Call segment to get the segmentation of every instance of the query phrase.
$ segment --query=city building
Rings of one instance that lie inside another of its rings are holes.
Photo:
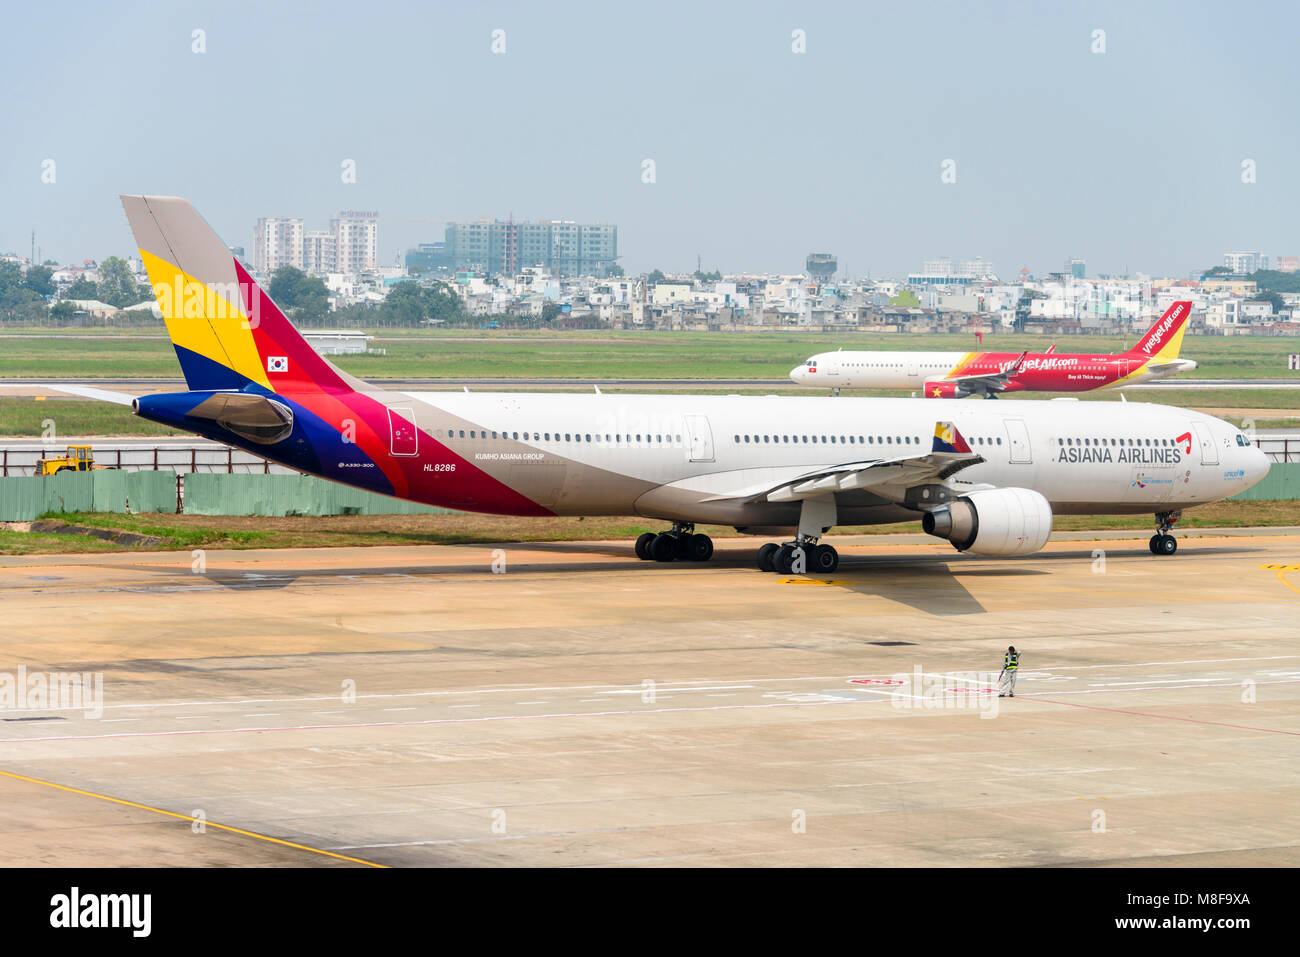
[[[303,248],[303,220],[299,218],[268,217],[258,219],[255,229],[254,246],[254,270],[263,275],[269,275],[282,266],[287,265],[302,268]]]
[[[963,284],[995,278],[995,274],[992,264],[979,257],[972,260],[957,262],[948,257],[938,259],[924,260],[920,272],[908,274],[908,284],[915,286]]]
[[[445,242],[420,243],[413,249],[408,249],[405,255],[404,264],[408,273],[422,274],[435,272],[439,270],[448,270],[452,268],[452,261],[447,254]]]
[[[484,220],[471,223],[448,223],[445,232],[445,253],[453,269],[478,271],[491,275],[516,275],[525,267],[540,267],[557,276],[590,276],[602,278],[608,276],[618,257],[617,226],[602,224],[585,224],[558,220],[523,223]]]
[[[1245,276],[1262,269],[1269,269],[1269,256],[1256,251],[1242,251],[1224,253],[1224,266],[1229,269],[1231,273]]]
[[[832,280],[838,269],[837,259],[834,255],[827,253],[812,253],[807,256],[805,265],[808,275],[819,282],[828,282]]]
[[[308,230],[303,233],[303,250],[300,268],[315,275],[320,276],[339,271],[337,267],[337,246],[334,232],[326,230]]]
[[[377,259],[377,212],[344,211],[332,219],[328,230],[305,230],[302,218],[265,217],[258,220],[255,229],[253,256],[254,272],[267,277],[282,266],[289,265],[321,277],[334,273],[356,275],[375,268]]]
[[[373,211],[343,211],[331,221],[330,230],[334,236],[336,272],[356,274],[375,268],[377,260],[377,233],[378,213]]]

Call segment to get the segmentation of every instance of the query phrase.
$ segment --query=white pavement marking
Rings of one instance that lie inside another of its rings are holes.
[[[715,691],[737,689],[753,689],[755,685],[723,685],[708,687],[661,687],[657,686],[652,689],[641,688],[613,690],[600,692],[602,694],[609,695],[628,694],[632,695],[645,693],[651,690],[657,695],[663,692],[680,692]]]

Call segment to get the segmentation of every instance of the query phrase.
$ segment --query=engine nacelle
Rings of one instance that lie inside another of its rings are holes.
[[[953,500],[945,506],[925,513],[922,520],[923,530],[928,534],[949,540],[959,550],[981,555],[1006,556],[1030,554],[1041,549],[1049,538],[1052,526],[1052,508],[1044,496],[1033,490],[1021,488],[1000,488],[972,492]]]
[[[930,381],[925,383],[922,397],[929,398],[961,398],[968,394],[965,389],[960,389],[956,383],[945,381]]]

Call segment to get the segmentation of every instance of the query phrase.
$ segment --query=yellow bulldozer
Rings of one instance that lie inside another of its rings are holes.
[[[40,477],[68,471],[82,472],[112,468],[108,466],[95,466],[92,445],[67,445],[66,454],[62,456],[42,457],[36,464],[35,474]]]

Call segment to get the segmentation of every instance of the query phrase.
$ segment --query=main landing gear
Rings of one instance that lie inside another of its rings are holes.
[[[837,569],[839,561],[838,552],[831,546],[817,544],[812,538],[784,544],[767,543],[760,548],[758,554],[758,565],[760,570],[788,575],[794,573],[829,574]]]
[[[1180,511],[1156,513],[1157,527],[1157,533],[1150,538],[1149,545],[1150,551],[1156,555],[1173,555],[1177,550],[1177,540],[1169,533],[1172,529],[1173,524],[1182,516]]]
[[[658,533],[644,533],[636,540],[635,547],[636,554],[639,559],[667,562],[678,560],[702,562],[711,559],[713,552],[713,544],[708,535],[693,533],[694,523],[675,523],[670,531]]]

